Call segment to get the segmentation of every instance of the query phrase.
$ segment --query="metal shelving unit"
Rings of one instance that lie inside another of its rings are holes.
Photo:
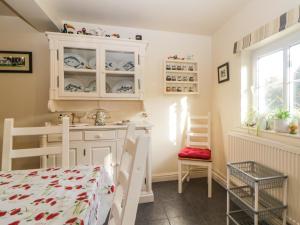
[[[227,166],[227,225],[286,225],[287,201],[287,176],[281,173],[260,164],[253,161],[245,161],[247,162],[229,163]],[[238,206],[239,210],[231,210],[231,202]],[[278,198],[280,195],[281,199]]]

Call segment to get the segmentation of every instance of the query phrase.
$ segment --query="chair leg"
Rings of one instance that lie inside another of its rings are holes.
[[[207,177],[208,181],[208,198],[211,198],[212,196],[212,166],[210,163],[208,166],[208,179]]]
[[[187,178],[187,182],[191,181],[190,180],[190,174],[191,166],[189,164],[187,167],[188,172],[187,170],[188,173]]]
[[[178,160],[178,193],[181,194],[182,192],[182,165],[180,160]]]

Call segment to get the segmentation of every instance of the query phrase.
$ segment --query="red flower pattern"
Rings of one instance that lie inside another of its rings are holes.
[[[85,204],[79,204],[80,208],[80,215],[67,220],[64,224],[69,225],[84,225],[84,222],[81,217],[82,210],[85,210],[86,204],[91,205],[96,199],[96,193],[90,193],[89,187],[95,188],[100,184],[99,176],[96,172],[100,171],[100,167],[96,167],[92,169],[93,173],[90,173],[88,177],[86,176],[86,172],[75,169],[69,170],[62,170],[58,168],[50,168],[41,172],[42,171],[31,171],[28,173],[24,174],[24,177],[39,176],[32,179],[32,180],[36,180],[39,184],[44,183],[46,197],[41,197],[31,200],[30,203],[33,206],[38,206],[39,204],[43,204],[42,208],[38,208],[31,219],[33,220],[42,222],[61,218],[57,216],[64,214],[64,208],[61,209],[61,204],[56,204],[62,202],[61,198],[57,199],[53,195],[55,188],[63,187],[60,191],[64,189],[68,191],[72,189],[70,197],[72,194],[78,203],[87,203]],[[15,192],[8,192],[9,194],[4,200],[14,201],[9,204],[15,204],[20,207],[7,211],[0,211],[0,225],[3,219],[5,220],[9,217],[9,221],[13,221],[8,225],[19,225],[23,220],[23,219],[14,221],[12,217],[18,215],[18,219],[27,214],[23,212],[23,200],[27,203],[27,199],[35,197],[35,193],[36,187],[31,183],[31,177],[30,179],[26,179],[27,183],[20,184],[16,184],[13,179],[10,181],[0,181],[0,186],[8,185],[7,187],[11,190],[17,189],[17,194],[12,194]],[[11,174],[0,174],[1,179],[5,178],[9,179],[16,176]],[[107,189],[111,192],[115,192],[115,187],[106,185]],[[44,207],[54,207],[42,212],[41,211]],[[11,181],[12,185],[8,186]],[[59,170],[60,172],[53,172]],[[49,174],[45,173],[46,170]],[[58,208],[57,212],[54,211]],[[30,189],[30,192],[26,191]],[[89,190],[87,191],[82,191],[83,190]]]

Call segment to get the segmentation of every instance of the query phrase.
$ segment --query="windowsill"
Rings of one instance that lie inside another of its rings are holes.
[[[264,130],[260,129],[258,130],[258,134],[256,135],[257,129],[255,128],[245,126],[241,126],[240,128],[246,130],[251,131],[251,135],[252,134],[257,136],[261,136],[260,133],[262,133],[280,136],[285,137],[297,139],[300,139],[300,133],[298,132],[297,134],[293,134],[277,132],[272,130]]]
[[[235,128],[231,131],[235,132],[239,132],[238,133],[252,136],[254,138],[256,137],[262,140],[270,141],[281,145],[285,145],[290,146],[294,149],[296,149],[295,152],[299,153],[300,147],[300,134],[294,135],[286,133],[279,133],[274,131],[264,130],[259,130],[257,134],[257,132],[256,128],[246,127],[247,126],[243,126]]]

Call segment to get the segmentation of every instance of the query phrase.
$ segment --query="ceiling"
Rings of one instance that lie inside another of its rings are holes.
[[[9,8],[0,0],[0,16],[15,16],[15,13]]]
[[[56,19],[71,21],[108,25],[123,26],[178,32],[198,34],[212,34],[228,19],[242,7],[252,0],[83,0],[35,0],[42,5],[47,14],[47,10],[51,15],[54,11]]]

